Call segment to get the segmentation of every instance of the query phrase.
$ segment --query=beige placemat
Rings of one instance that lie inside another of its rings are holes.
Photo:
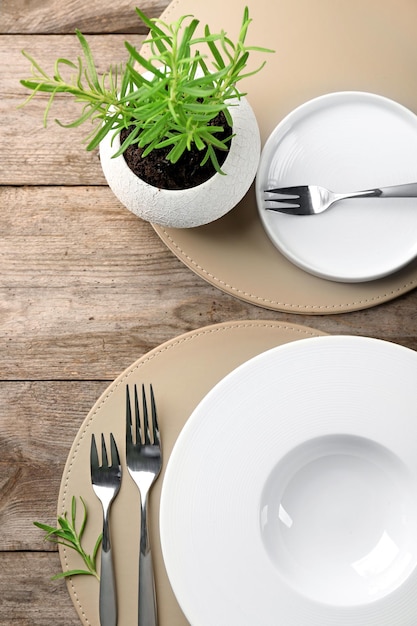
[[[205,327],[177,337],[153,350],[134,363],[114,381],[97,401],[82,424],[71,448],[63,474],[58,503],[58,516],[70,511],[72,496],[82,497],[87,504],[89,517],[82,544],[90,553],[101,530],[101,507],[91,488],[89,460],[91,433],[114,433],[121,457],[123,468],[122,487],[112,509],[112,533],[119,602],[119,626],[131,626],[136,625],[138,565],[139,517],[139,502],[138,493],[127,472],[124,459],[125,419],[125,384],[152,382],[156,397],[163,448],[164,464],[162,473],[151,494],[150,505],[151,535],[154,557],[160,626],[187,626],[187,622],[173,595],[164,566],[159,539],[159,501],[165,468],[176,439],[189,416],[199,402],[214,385],[233,369],[250,358],[266,350],[291,341],[325,334],[307,327],[270,321],[237,321]],[[99,584],[93,576],[75,576],[67,580],[69,593],[82,623],[94,626],[99,626],[98,605]],[[82,561],[75,552],[59,546],[63,571],[81,567]]]
[[[269,0],[173,0],[162,16],[169,22],[184,14],[194,14],[203,24],[209,23],[213,31],[223,28],[235,38],[244,6],[248,4],[253,21],[249,34],[250,43],[273,48],[277,53],[267,56],[267,64],[261,73],[242,83],[242,88],[248,90],[248,98],[256,113],[263,143],[278,122],[295,107],[312,98],[330,92],[351,90],[368,91],[389,97],[417,112],[417,41],[415,31],[417,20],[417,3],[406,0],[287,0],[273,1]],[[154,226],[156,232],[175,255],[197,274],[220,289],[243,300],[269,309],[308,314],[325,314],[364,309],[392,299],[414,288],[417,283],[417,262],[390,277],[366,283],[344,284],[317,278],[294,266],[277,251],[265,233],[257,214],[254,190],[250,190],[246,198],[228,215],[215,223],[195,229],[170,229]],[[262,57],[254,53],[251,63],[256,66]]]

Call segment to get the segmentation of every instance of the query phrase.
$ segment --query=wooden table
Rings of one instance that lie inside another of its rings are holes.
[[[76,57],[75,26],[88,33],[101,70],[125,58],[123,42],[127,32],[131,42],[138,44],[143,40],[131,3],[120,0],[102,0],[95,2],[53,0],[41,3],[34,0],[2,0],[0,18],[1,119],[0,305],[0,625],[78,626],[79,621],[63,582],[50,582],[50,576],[61,568],[55,547],[43,542],[42,534],[33,524],[34,519],[55,525],[58,490],[65,461],[76,432],[94,402],[117,375],[150,349],[182,333],[209,324],[233,320],[278,320],[307,325],[326,332],[380,337],[417,350],[417,291],[369,310],[329,316],[305,316],[268,311],[243,302],[216,289],[185,267],[162,243],[150,225],[132,215],[118,203],[106,185],[96,152],[87,153],[79,143],[85,129],[68,131],[51,122],[54,115],[64,120],[71,117],[71,104],[62,99],[55,108],[48,131],[41,128],[45,99],[38,98],[22,110],[15,108],[25,97],[17,79],[28,75],[28,63],[19,52],[24,47],[45,65],[59,56]],[[142,0],[141,6],[151,17],[161,14],[167,0]]]

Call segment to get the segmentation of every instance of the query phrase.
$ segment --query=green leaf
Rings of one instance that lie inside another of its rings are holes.
[[[56,93],[57,89],[55,85],[45,83],[41,83],[33,80],[21,80],[20,83],[22,86],[28,89],[49,93],[53,92]],[[65,91],[69,91],[66,88]],[[61,90],[64,91],[64,89]]]
[[[57,537],[71,543],[74,541],[74,535],[72,532],[63,530],[56,529],[53,533],[49,533],[50,536]],[[49,535],[45,538],[49,539]]]
[[[203,98],[208,98],[216,93],[216,88],[210,88],[202,86],[197,86],[199,85],[194,86],[184,85],[182,89],[185,94],[195,97],[196,99]]]
[[[181,141],[183,135],[179,134],[175,134],[159,142],[155,147],[159,149],[160,148],[168,147],[169,146],[174,145]]]
[[[197,103],[191,102],[189,103],[184,103],[184,109],[188,111],[196,114],[201,113],[213,114],[213,118],[220,112],[227,108],[227,104],[221,105],[216,105],[208,103],[207,104],[203,103]],[[211,118],[208,118],[209,122]]]
[[[205,148],[205,144],[204,142],[198,134],[196,133],[194,137],[194,140],[196,148],[201,151],[202,150]]]
[[[99,128],[90,141],[87,146],[87,151],[91,151],[97,147],[101,141],[108,133],[112,129],[114,122],[113,118],[107,118]]]
[[[212,38],[208,25],[206,25],[205,29],[205,33],[207,44],[219,68],[225,68],[225,63],[221,54],[215,42],[215,39]]]
[[[118,151],[113,154],[111,158],[115,158],[119,156],[131,145],[135,142],[137,138],[138,132],[140,132],[140,128],[136,128],[138,129],[133,129],[128,135],[121,145]]]
[[[226,119],[227,124],[232,128],[233,126],[233,120],[230,112],[228,108],[223,111]]]
[[[73,569],[75,570],[70,570],[62,572],[59,573],[51,577],[51,580],[56,580],[73,576],[78,575],[91,575],[91,571],[78,569]]]
[[[181,59],[189,55],[190,46],[190,42],[195,31],[200,21],[194,18],[189,25],[184,29],[184,33],[178,50],[178,58]]]
[[[234,75],[236,76],[246,67],[249,56],[249,52],[245,51],[240,58],[236,61],[234,69]]]
[[[126,66],[126,70],[124,80],[126,84],[121,92],[120,98],[120,102],[128,102],[131,100],[138,98],[145,85],[150,84],[150,81],[144,78],[144,76],[137,71],[133,65],[134,59],[131,59]]]
[[[31,55],[24,50],[22,50],[23,57],[24,56],[29,60],[32,66],[32,70],[36,70],[39,74],[47,80],[49,80],[48,76],[40,66]]]
[[[212,146],[208,146],[207,151],[205,157],[200,165],[204,165],[207,161],[209,158],[216,171],[217,172],[222,175],[226,174],[222,171],[216,155],[215,151]]]
[[[101,89],[93,57],[90,47],[87,41],[82,33],[78,29],[77,28],[75,32],[83,50],[84,56],[87,63],[89,79],[90,79],[91,83],[99,93]]]
[[[72,69],[77,69],[77,65],[72,62],[68,60],[63,58],[60,58],[56,60],[54,70],[54,78],[59,81],[63,81],[63,79],[60,72],[59,66],[61,65],[65,65],[71,68]]]
[[[61,527],[64,531],[67,530],[68,530],[72,527],[71,526],[69,522],[66,517],[67,516],[59,516],[57,519],[58,522]]]
[[[54,527],[38,522],[34,521],[36,522],[33,522],[34,525],[42,530],[46,531],[47,533],[54,532],[56,529]]]
[[[227,143],[230,141],[231,137],[227,137],[226,139],[221,140],[210,133],[208,129],[200,132],[201,138],[205,141],[207,145],[211,145],[221,150],[227,150],[228,148]]]
[[[124,152],[126,146],[127,147],[136,140],[139,143],[140,147],[144,147],[152,143],[154,140],[159,141],[162,136],[164,136],[167,127],[167,123],[168,115],[164,116],[166,117],[161,118],[158,122],[143,130],[139,132],[140,129],[137,129],[138,131],[129,143],[124,142],[122,147]],[[138,135],[139,135],[139,139],[137,140]]]
[[[80,115],[77,119],[73,121],[68,123],[64,123],[56,119],[56,123],[60,126],[64,128],[73,128],[78,127],[83,124],[83,123],[94,115],[94,113],[100,109],[100,104],[93,106],[87,107],[82,115]]]
[[[237,77],[236,82],[247,78],[252,76],[259,72],[265,66],[266,62],[263,62],[260,66],[252,71],[248,72],[244,74],[241,74]],[[241,93],[241,95],[246,95],[242,93]]]
[[[97,556],[102,540],[102,534],[100,534],[97,540],[93,550],[92,556],[92,560],[94,567],[95,565]]]
[[[249,17],[249,11],[247,5],[244,9],[244,11],[241,28],[239,35],[239,41],[242,47],[244,43],[246,38],[249,25],[252,20]]]
[[[150,31],[152,38],[156,45],[158,49],[161,53],[166,51],[166,47],[164,44],[164,40],[169,42],[169,39],[165,33],[157,25],[157,21],[150,19],[136,6],[136,12],[140,18]]]
[[[168,154],[167,157],[171,163],[175,164],[180,158],[187,148],[187,136],[181,136],[180,139]]]
[[[87,520],[87,508],[85,502],[81,496],[80,495],[80,499],[83,505],[83,518],[78,535],[79,540],[81,543],[81,539],[84,532]],[[74,496],[72,498],[72,514],[73,526],[75,529],[76,521],[76,500]]]
[[[146,80],[137,72],[133,66],[127,66],[133,80],[138,88],[135,93],[127,93],[121,102],[130,102],[134,103],[136,101],[145,99],[150,100],[154,99],[157,100],[157,94],[164,94],[166,98],[166,86],[168,85],[169,81],[168,77],[164,77],[154,82]]]
[[[133,60],[137,62],[146,70],[163,79],[165,75],[157,68],[147,59],[138,52],[132,45],[125,41],[125,46],[129,52]],[[146,80],[144,77],[143,79],[145,82]]]

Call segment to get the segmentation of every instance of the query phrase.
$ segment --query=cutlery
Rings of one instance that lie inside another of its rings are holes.
[[[380,198],[399,197],[417,197],[417,183],[411,183],[394,186],[383,187],[347,193],[335,193],[321,186],[311,185],[284,187],[265,190],[264,193],[277,194],[281,197],[269,197],[265,198],[265,202],[272,202],[281,203],[281,205],[271,206],[266,206],[267,210],[281,212],[293,215],[308,215],[319,214],[325,211],[338,201],[345,199],[361,197],[376,197]]]
[[[110,520],[109,515],[111,506],[120,489],[122,473],[118,450],[112,433],[110,436],[110,447],[111,461],[108,457],[104,435],[101,433],[101,452],[102,460],[100,465],[95,437],[93,433],[91,440],[90,462],[91,470],[91,480],[94,492],[101,502],[103,511],[103,531],[101,551],[101,562],[99,604],[100,626],[117,626],[117,601],[110,532]]]
[[[134,423],[132,419],[132,414],[129,387],[126,385],[126,461],[129,473],[137,486],[140,494],[141,512],[140,548],[139,557],[139,585],[138,626],[158,626],[154,576],[148,526],[148,495],[151,488],[160,473],[162,462],[161,444],[154,395],[152,385],[150,387],[151,423],[148,418],[148,409],[144,385],[142,385],[142,414],[143,426],[141,420],[137,388],[135,384],[134,389]]]

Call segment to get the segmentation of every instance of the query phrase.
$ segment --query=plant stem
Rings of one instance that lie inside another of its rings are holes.
[[[83,507],[83,518],[79,530],[76,527],[76,500],[73,495],[71,510],[71,521],[67,517],[67,512],[62,516],[58,516],[58,525],[56,528],[39,522],[34,522],[34,525],[46,532],[44,540],[59,544],[76,551],[82,558],[88,570],[82,570],[78,569],[62,572],[54,576],[53,579],[57,579],[71,576],[79,574],[87,574],[92,575],[98,580],[100,580],[96,567],[96,559],[101,540],[101,534],[98,538],[93,550],[92,556],[86,553],[81,543],[82,537],[87,521],[87,508],[84,500],[80,497]]]

